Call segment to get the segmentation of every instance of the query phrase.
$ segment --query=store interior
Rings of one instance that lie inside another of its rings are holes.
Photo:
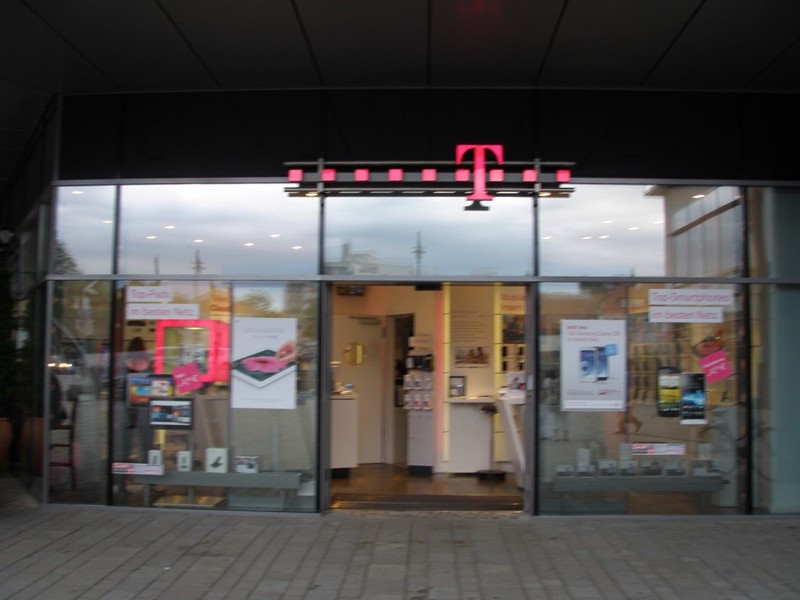
[[[331,350],[333,387],[332,403],[331,509],[358,508],[480,510],[522,510],[522,482],[508,454],[501,416],[496,409],[497,392],[505,383],[500,352],[502,322],[497,319],[501,286],[471,286],[341,285],[334,288]],[[517,312],[524,313],[524,294],[515,289]],[[520,406],[514,408],[515,425],[519,436]]]

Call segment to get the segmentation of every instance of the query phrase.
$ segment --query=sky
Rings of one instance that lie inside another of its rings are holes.
[[[280,184],[175,185],[123,186],[121,197],[122,214],[120,268],[124,274],[192,274],[199,256],[202,274],[312,274],[316,272],[319,206],[317,198],[289,198]],[[465,211],[465,200],[455,196],[428,197],[369,196],[328,198],[325,211],[326,261],[340,261],[346,243],[353,252],[371,254],[381,272],[415,273],[417,269],[417,243],[422,250],[419,266],[423,275],[475,275],[514,276],[532,273],[531,244],[532,214],[530,198],[499,196],[486,204],[490,211]],[[544,198],[539,199],[541,274],[570,276],[663,275],[665,258],[664,199],[645,195],[645,186],[577,185],[571,198]],[[77,186],[60,189],[56,233],[85,274],[110,273],[114,196],[113,186]]]

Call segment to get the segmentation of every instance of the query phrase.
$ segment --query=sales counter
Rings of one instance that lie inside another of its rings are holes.
[[[450,452],[449,471],[453,473],[472,473],[482,470],[491,468],[492,450],[491,448],[494,410],[488,412],[484,410],[485,405],[495,405],[495,399],[489,396],[476,396],[474,397],[454,397],[449,399],[450,435]]]

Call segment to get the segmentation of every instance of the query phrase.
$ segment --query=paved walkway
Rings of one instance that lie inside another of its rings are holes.
[[[63,506],[37,507],[11,479],[0,479],[0,598],[139,600],[336,599],[403,600],[538,599],[778,600],[800,598],[800,517],[654,518],[536,518],[510,513],[402,512],[344,512],[302,516]]]

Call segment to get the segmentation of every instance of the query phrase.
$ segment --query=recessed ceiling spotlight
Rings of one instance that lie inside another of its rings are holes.
[[[278,233],[273,233],[268,235],[270,236],[268,237],[273,238],[278,238],[282,235]]]
[[[202,243],[205,241],[202,239],[196,239],[192,241],[195,243]]]
[[[146,239],[152,240],[153,239],[157,239],[157,236],[155,235],[150,235],[146,236]]]
[[[540,239],[545,240],[553,239],[553,236],[544,236]]]
[[[71,191],[71,194],[76,195],[83,195],[84,193],[84,191],[80,190],[75,190]]]
[[[102,223],[105,224],[113,224],[113,221],[111,220],[103,220]]]
[[[660,220],[656,220],[651,223],[655,224],[663,224],[666,222],[662,219]]]
[[[580,238],[583,240],[588,240],[593,239],[593,236],[584,236]]]
[[[247,247],[251,247],[255,245],[253,242],[247,242],[243,244],[243,245]]]
[[[696,194],[692,196],[692,199],[700,199],[705,197],[707,195],[705,194]]]
[[[294,250],[298,250],[302,249],[302,246],[298,245],[297,245],[290,247]]]
[[[176,228],[176,226],[172,225],[168,225],[164,227],[164,228],[168,230],[171,230]]]
[[[610,235],[603,235],[599,236],[599,239],[607,239],[611,237]]]
[[[628,227],[627,230],[630,231],[634,231],[640,229],[640,227],[636,226],[632,226],[634,227]]]
[[[551,193],[549,192],[542,192],[538,195],[541,197],[547,197],[551,195]]]
[[[614,220],[612,219],[608,219],[601,222],[604,224],[609,224],[614,223]]]

